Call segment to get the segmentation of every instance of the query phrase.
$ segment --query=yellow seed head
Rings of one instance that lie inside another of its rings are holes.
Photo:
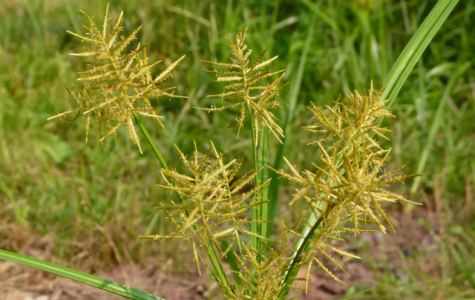
[[[85,63],[89,66],[88,71],[80,72],[81,76],[77,79],[81,84],[68,91],[78,107],[77,109],[65,112],[49,118],[48,120],[76,112],[73,122],[82,115],[86,115],[86,142],[91,123],[97,123],[102,142],[106,138],[111,135],[116,136],[118,129],[123,126],[127,127],[128,134],[132,141],[140,147],[139,138],[134,125],[134,115],[140,115],[153,118],[162,126],[160,116],[156,114],[157,109],[151,106],[150,98],[158,98],[162,96],[179,97],[170,92],[170,88],[162,89],[162,82],[169,77],[178,64],[184,57],[171,64],[168,68],[154,79],[151,74],[150,69],[160,62],[149,63],[147,55],[146,46],[138,46],[128,53],[124,52],[125,48],[135,39],[140,27],[124,38],[118,38],[124,21],[122,12],[114,27],[108,33],[108,6],[107,8],[101,32],[91,18],[83,12],[88,21],[86,37],[69,31],[67,32],[80,39],[87,46],[85,51],[77,53],[69,53],[73,56],[86,57],[92,60]]]
[[[265,51],[261,54],[253,64],[250,64],[249,58],[252,52],[245,43],[247,28],[245,28],[243,32],[238,34],[236,38],[236,44],[226,38],[232,50],[231,63],[225,63],[206,61],[201,62],[219,68],[216,70],[209,70],[204,72],[215,74],[218,82],[228,82],[221,94],[211,95],[207,97],[219,97],[225,100],[233,102],[232,104],[220,107],[202,108],[198,108],[207,111],[220,111],[236,107],[240,107],[240,113],[236,120],[238,127],[238,136],[246,116],[251,113],[252,122],[254,129],[253,133],[255,142],[257,144],[259,133],[262,127],[267,127],[280,142],[284,136],[283,131],[277,123],[277,118],[269,109],[281,108],[278,100],[279,92],[286,84],[279,86],[284,76],[284,69],[276,72],[266,71],[262,70],[278,58],[276,56],[266,61],[262,61]],[[277,74],[281,75],[270,84],[266,85],[261,85],[262,80]]]

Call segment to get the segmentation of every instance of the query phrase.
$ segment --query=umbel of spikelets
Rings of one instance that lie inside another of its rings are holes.
[[[217,70],[209,70],[204,72],[216,74],[218,82],[226,82],[223,93],[209,96],[207,97],[220,97],[224,100],[231,102],[231,104],[220,107],[200,108],[209,112],[229,109],[238,106],[240,109],[240,114],[237,118],[236,122],[238,125],[238,135],[245,119],[248,114],[251,114],[254,133],[253,134],[256,145],[258,140],[260,128],[265,125],[280,142],[284,132],[276,122],[277,118],[270,110],[276,108],[281,108],[278,101],[279,92],[286,84],[278,86],[284,75],[284,69],[276,72],[268,71],[263,70],[275,60],[277,56],[265,61],[261,61],[265,51],[251,64],[249,58],[252,52],[245,43],[247,28],[245,28],[242,33],[237,34],[236,43],[225,37],[232,50],[231,63],[226,63],[206,61],[202,61],[203,63],[217,67]],[[263,79],[277,74],[282,74],[269,85],[262,84]]]
[[[125,37],[119,36],[124,19],[122,12],[115,25],[109,33],[108,28],[108,6],[104,18],[102,30],[98,28],[90,16],[83,12],[88,21],[89,26],[85,26],[88,33],[84,36],[68,31],[68,33],[80,39],[86,46],[84,52],[70,53],[70,55],[91,58],[86,63],[89,70],[78,73],[83,76],[77,79],[84,84],[68,89],[78,108],[68,111],[49,118],[48,120],[74,113],[73,122],[83,115],[86,115],[86,142],[89,132],[89,128],[92,123],[97,123],[102,142],[106,138],[111,135],[116,136],[117,130],[122,126],[127,126],[128,134],[132,141],[141,149],[138,136],[133,123],[133,113],[153,118],[163,127],[159,117],[156,113],[157,109],[151,106],[150,98],[158,98],[162,96],[181,97],[171,93],[172,88],[162,89],[163,83],[172,73],[184,56],[178,59],[156,77],[152,77],[150,70],[161,61],[150,63],[147,54],[146,45],[138,46],[130,52],[125,52],[126,47],[135,39],[140,27]],[[102,134],[105,128],[106,133]]]
[[[282,287],[281,283],[285,276],[282,271],[286,268],[289,258],[288,259],[287,238],[289,232],[284,225],[281,242],[280,240],[279,247],[269,247],[266,242],[261,242],[265,249],[264,251],[259,251],[242,243],[243,253],[243,258],[235,254],[239,269],[238,275],[243,284],[238,286],[226,297],[233,300],[250,299],[285,299],[285,297],[277,297]]]
[[[372,134],[385,139],[388,138],[383,134],[390,131],[379,126],[378,118],[385,117],[395,117],[386,108],[388,100],[381,101],[382,90],[374,90],[372,81],[369,89],[363,96],[357,91],[352,92],[348,91],[348,96],[346,96],[346,104],[341,103],[339,99],[335,101],[335,105],[331,107],[327,105],[328,114],[325,114],[323,110],[311,102],[311,107],[308,107],[315,119],[315,123],[304,128],[311,132],[320,133],[320,138],[312,143],[323,143],[328,141],[330,145],[329,149],[334,148],[340,148],[341,152],[350,155],[355,144],[358,148],[372,149],[377,154],[382,154],[385,152],[373,138]]]
[[[346,274],[344,268],[326,251],[330,250],[340,255],[352,258],[359,257],[331,246],[326,239],[341,240],[341,234],[348,232],[356,234],[369,231],[361,228],[365,223],[374,223],[384,234],[386,230],[382,220],[386,222],[393,231],[395,230],[381,206],[385,202],[403,201],[418,204],[387,190],[383,188],[395,182],[401,182],[416,175],[394,176],[401,168],[385,173],[383,167],[390,151],[382,149],[373,138],[371,133],[381,136],[389,130],[379,127],[376,118],[393,115],[385,109],[386,101],[380,101],[381,91],[374,91],[371,84],[370,90],[363,96],[357,92],[348,94],[346,104],[336,100],[334,107],[327,107],[328,113],[314,106],[310,109],[315,117],[316,123],[306,128],[312,131],[321,133],[325,136],[314,142],[322,153],[322,165],[313,164],[317,172],[307,170],[300,172],[285,158],[289,171],[273,170],[280,175],[297,184],[296,192],[290,202],[290,206],[301,198],[308,204],[297,227],[291,231],[298,235],[297,230],[300,225],[306,223],[309,216],[313,214],[318,220],[322,216],[322,223],[315,232],[317,237],[312,240],[309,249],[301,255],[305,258],[299,264],[308,263],[309,269],[314,261],[336,280],[342,283],[315,255],[319,253],[331,261]]]
[[[251,235],[266,241],[272,241],[245,229],[249,224],[262,221],[248,219],[251,209],[263,203],[257,201],[259,195],[266,188],[270,181],[265,182],[249,191],[241,192],[241,190],[246,184],[250,183],[261,169],[255,170],[237,179],[236,175],[242,164],[245,156],[243,155],[239,161],[233,160],[228,163],[224,163],[223,154],[218,152],[212,142],[208,151],[204,156],[200,156],[195,143],[195,154],[190,160],[175,146],[190,175],[181,174],[176,171],[162,169],[162,174],[167,185],[158,185],[159,187],[178,192],[186,200],[186,204],[162,203],[157,209],[163,210],[175,226],[175,230],[167,235],[156,235],[142,236],[143,238],[158,239],[187,239],[191,242],[196,263],[199,271],[199,256],[197,251],[196,242],[206,248],[206,240],[211,241],[222,256],[226,256],[233,244],[241,240],[240,235]],[[230,246],[225,250],[221,250],[220,243],[222,239],[231,240]]]

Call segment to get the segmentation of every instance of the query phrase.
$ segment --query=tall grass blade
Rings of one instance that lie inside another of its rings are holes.
[[[259,168],[263,166],[264,167],[258,176],[260,176],[260,185],[266,182],[268,178],[267,159],[267,148],[268,144],[267,140],[268,130],[263,127],[261,143],[259,146],[259,155],[258,160],[259,158],[258,164]],[[264,221],[268,221],[268,188],[265,188],[262,194],[262,197],[260,201],[267,201],[261,204],[261,213],[260,220]],[[268,232],[268,222],[264,222],[260,224],[260,235],[264,237],[269,237]]]
[[[130,299],[139,300],[165,300],[165,299],[157,297],[140,290],[132,288],[116,282],[79,271],[52,263],[15,253],[0,249],[0,259],[9,261],[27,266],[51,273],[71,279],[113,293],[123,296]]]
[[[254,124],[252,121],[252,110],[248,107],[250,118],[251,130],[252,138],[253,156],[254,168],[256,171],[259,167],[258,160],[259,156],[258,149],[256,146],[256,139],[254,133]],[[258,220],[260,216],[260,206],[255,206],[257,207],[253,207],[252,214],[252,220]],[[253,235],[251,238],[251,248],[257,249],[260,243],[257,237]],[[252,223],[251,228],[251,232],[255,234],[259,234],[260,230],[260,223]],[[255,186],[259,186],[260,182],[260,174],[258,174],[255,179]],[[256,269],[253,267],[253,271]],[[258,201],[260,199],[255,199]]]
[[[455,244],[453,245],[449,245],[449,248],[452,253],[452,257],[453,257],[457,267],[459,268],[461,275],[465,275],[465,277],[473,289],[475,289],[475,276],[472,269],[471,269],[467,263],[471,258],[467,251],[462,244],[459,245]],[[459,250],[456,249],[459,248]]]
[[[383,85],[385,89],[381,99],[390,100],[390,104],[394,101],[403,84],[429,43],[445,21],[459,0],[441,0],[435,6],[411,39],[393,66]],[[309,225],[306,224],[301,233],[302,237],[298,239],[295,245],[295,249],[291,254],[292,259],[289,270],[285,272],[286,276],[282,284],[283,286],[280,296],[284,296],[288,295],[291,286],[297,273],[299,273],[291,266],[295,266],[300,258],[300,253],[303,253],[309,243],[312,239],[316,228],[321,220],[321,216],[312,215],[309,219]],[[381,117],[379,123],[383,120]]]
[[[291,88],[288,105],[287,105],[285,117],[282,127],[285,136],[287,136],[286,129],[293,115],[297,102],[297,98],[299,93],[306,64],[306,61],[310,44],[313,38],[314,30],[315,26],[316,14],[313,14],[308,30],[306,39],[302,53],[300,57],[300,60],[297,72],[291,83]],[[278,192],[280,184],[279,175],[273,171],[268,193],[269,194],[268,213],[268,220],[274,220],[278,209]],[[277,170],[281,168],[285,149],[288,140],[284,138],[283,143],[279,144],[278,152],[273,165],[273,168]],[[273,223],[269,223],[267,226],[267,233],[269,237],[272,233]]]
[[[381,99],[390,100],[389,107],[394,101],[402,86],[411,72],[418,60],[449,15],[457,4],[459,0],[440,0],[434,7],[404,49],[390,71],[383,85],[385,89],[381,98]]]
[[[444,117],[444,110],[445,104],[451,93],[457,81],[462,74],[466,70],[470,67],[470,63],[467,62],[461,66],[461,62],[465,60],[465,56],[462,56],[464,59],[458,61],[460,62],[456,65],[456,69],[452,74],[440,100],[436,113],[435,113],[428,137],[424,144],[424,148],[421,155],[419,159],[416,173],[420,174],[423,173],[426,164],[429,157],[430,151],[434,143],[436,135],[439,129],[442,124]],[[415,193],[419,186],[421,181],[421,177],[417,177],[413,182],[411,189],[411,194]]]
[[[356,292],[354,293],[339,299],[340,300],[345,300],[353,298],[357,296],[359,296],[373,289],[374,288],[370,288],[362,291]]]
[[[265,167],[257,174],[256,179],[255,186],[259,186],[266,182],[268,177],[268,171],[266,166],[267,162],[267,138],[268,130],[263,126],[262,132],[260,136],[258,145],[254,150],[257,156],[257,160],[255,166],[255,170],[259,169],[263,166]],[[253,211],[253,220],[260,220],[264,221],[268,219],[267,218],[268,202],[258,205]],[[267,223],[257,223],[253,224],[251,231],[259,236],[266,237],[267,227]],[[251,244],[253,248],[259,251],[263,250],[262,249],[262,245],[260,240],[257,236],[252,236]],[[260,202],[263,201],[267,201],[268,193],[268,188],[265,188],[263,192],[256,201]]]

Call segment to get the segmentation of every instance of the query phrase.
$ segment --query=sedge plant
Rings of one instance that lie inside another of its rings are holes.
[[[72,122],[82,116],[86,118],[86,140],[91,127],[96,126],[102,141],[113,135],[116,141],[120,127],[126,127],[129,136],[142,152],[136,124],[162,165],[163,184],[158,184],[160,188],[173,191],[178,197],[162,203],[156,208],[165,213],[176,229],[165,235],[149,235],[140,237],[151,239],[184,239],[190,243],[198,270],[204,265],[218,285],[227,299],[289,299],[292,289],[307,290],[312,267],[319,267],[343,285],[345,280],[336,276],[326,262],[346,272],[339,256],[359,260],[356,255],[333,246],[332,240],[340,241],[348,234],[357,235],[364,232],[395,230],[383,209],[383,203],[401,201],[414,203],[397,194],[387,190],[387,186],[417,175],[399,175],[400,169],[388,172],[383,168],[391,150],[382,148],[378,142],[389,130],[381,127],[381,118],[392,117],[389,107],[418,58],[458,1],[439,1],[393,68],[383,89],[374,89],[371,81],[366,89],[347,93],[347,97],[338,98],[333,105],[321,108],[312,103],[309,108],[314,120],[304,129],[315,133],[315,141],[308,144],[321,154],[320,163],[308,162],[307,170],[299,170],[286,158],[286,168],[275,168],[267,164],[268,138],[275,138],[281,143],[285,137],[276,115],[282,107],[279,103],[279,93],[286,85],[281,83],[285,70],[271,71],[270,66],[277,57],[262,61],[264,52],[255,59],[245,43],[247,28],[238,34],[235,41],[227,40],[233,53],[229,62],[202,62],[215,69],[205,71],[226,84],[221,94],[211,96],[227,102],[219,107],[199,108],[207,111],[238,110],[238,136],[241,130],[249,130],[252,136],[253,170],[241,171],[247,154],[230,159],[210,142],[206,149],[195,143],[195,151],[188,155],[175,146],[188,172],[182,174],[170,169],[142,122],[140,117],[152,117],[162,127],[157,108],[152,105],[151,98],[170,97],[185,97],[173,94],[173,88],[164,88],[164,82],[174,71],[184,55],[154,78],[150,70],[160,62],[149,62],[146,45],[138,45],[129,52],[125,51],[136,36],[140,28],[123,38],[119,37],[123,22],[122,14],[110,30],[107,9],[101,30],[85,12],[87,35],[69,32],[83,42],[86,50],[70,54],[87,58],[88,71],[80,73],[79,84],[67,89],[78,108],[54,116],[49,119],[71,117]],[[134,299],[162,299],[149,294],[71,269],[1,250],[0,258],[20,263],[73,279]],[[291,205],[298,201],[305,203],[297,226],[291,226],[283,220],[269,220],[268,214],[269,170],[292,182],[296,191],[283,205]],[[277,238],[271,236],[267,226],[271,222],[281,225],[281,236]],[[223,264],[226,259],[230,263],[232,274],[226,273]],[[302,267],[307,267],[306,276],[296,277]],[[246,191],[241,188],[252,183],[252,189]]]

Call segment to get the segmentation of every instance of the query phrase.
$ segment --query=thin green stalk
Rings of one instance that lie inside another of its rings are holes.
[[[154,153],[160,162],[160,163],[164,169],[169,170],[168,166],[160,152],[155,144],[152,139],[150,135],[146,129],[140,118],[136,112],[132,112],[133,115],[137,124],[141,130],[152,149]],[[182,196],[178,193],[177,194],[178,196],[182,202],[185,201]],[[176,183],[171,179],[174,184]]]
[[[279,297],[283,296],[288,295],[289,292],[294,279],[300,269],[297,266],[305,255],[304,251],[308,248],[308,244],[311,238],[313,237],[316,230],[320,225],[325,217],[322,214],[310,229],[303,239],[302,238],[301,243],[302,247],[297,247],[297,250],[290,255],[297,258],[292,260],[286,273],[285,279],[284,279],[282,288],[279,294]],[[328,213],[333,209],[334,205],[329,207]]]
[[[259,139],[258,145],[255,144],[254,129],[253,123],[251,120],[251,127],[253,138],[253,143],[254,165],[255,171],[263,167],[263,168],[257,175],[255,181],[255,187],[259,186],[268,180],[268,171],[266,167],[267,161],[267,129],[263,126]],[[263,203],[253,208],[253,220],[257,220],[266,221],[268,218],[267,214],[268,212],[268,203]],[[251,228],[252,232],[264,237],[267,237],[267,223],[253,223]],[[252,247],[261,252],[263,249],[259,238],[253,236],[251,242]],[[256,201],[267,201],[268,197],[268,188],[267,186]],[[252,114],[250,119],[252,120]]]
[[[411,39],[393,66],[388,76],[385,81],[384,86],[385,90],[381,98],[383,100],[389,100],[391,105],[395,99],[403,84],[409,75],[417,61],[427,47],[430,42],[447,18],[450,13],[458,2],[458,0],[441,0],[435,6]],[[295,250],[291,255],[292,259],[289,266],[295,266],[300,259],[299,253],[303,253],[308,246],[308,242],[312,239],[314,231],[320,223],[321,216],[317,216],[312,214],[308,222],[311,226],[307,225],[303,228],[302,233],[295,246]],[[297,272],[294,271],[294,276],[289,270],[283,283],[283,288],[280,295],[286,296],[294,279]],[[321,207],[324,203],[316,203]],[[381,124],[382,117],[377,121]]]
[[[0,259],[6,260],[51,273],[102,289],[125,297],[130,299],[139,300],[164,300],[164,299],[147,293],[107,279],[92,275],[79,271],[52,263],[27,256],[15,253],[0,249]]]
[[[248,110],[250,117],[251,129],[252,143],[253,153],[254,169],[257,170],[258,168],[258,157],[256,144],[256,140],[254,134],[254,124],[252,120],[253,118],[251,109],[248,105]],[[259,207],[258,205],[257,207],[253,207],[252,214],[252,220],[258,220],[259,214],[260,214]],[[257,249],[257,245],[259,244],[258,238],[252,235],[251,240],[251,247],[255,249]],[[251,228],[252,232],[257,234],[258,232],[259,223],[252,223]],[[258,186],[259,177],[259,173],[256,177],[256,181],[255,186]]]
[[[287,136],[287,127],[291,120],[296,106],[304,71],[306,65],[306,61],[310,44],[313,38],[316,19],[316,14],[314,13],[309,26],[305,43],[300,59],[299,66],[296,74],[292,81],[288,105],[287,104],[284,120],[282,127],[285,136]],[[274,220],[278,209],[278,193],[280,184],[279,175],[273,171],[272,175],[272,179],[269,185],[269,193],[268,216],[268,220]],[[276,170],[280,169],[282,165],[285,148],[287,144],[287,137],[279,146],[273,166]],[[267,234],[271,236],[274,223],[269,223],[267,227]],[[318,6],[319,7],[322,1],[319,1]]]
[[[268,179],[268,171],[266,167],[267,159],[267,131],[265,127],[263,127],[259,139],[257,147],[254,132],[255,130],[251,108],[248,105],[248,110],[250,115],[251,131],[253,146],[254,169],[257,170],[263,166],[265,167],[259,172],[255,178],[255,187],[262,185]],[[252,220],[267,220],[268,216],[267,215],[268,210],[267,203],[263,203],[253,208],[252,215]],[[266,237],[267,231],[267,223],[256,223],[251,224],[251,231],[258,235]],[[251,236],[251,247],[261,252],[263,249],[259,238],[255,236]],[[266,201],[268,196],[268,188],[267,186],[256,201]],[[252,267],[252,272],[255,272],[255,266]],[[259,262],[262,257],[258,256],[257,258]]]
[[[350,299],[354,297],[359,296],[373,289],[374,288],[370,288],[362,291],[358,291],[349,295],[339,299],[340,300],[345,300]]]
[[[268,144],[267,139],[268,131],[266,127],[263,127],[262,130],[260,142],[258,146],[258,155],[259,153],[258,162],[258,167],[264,167],[258,176],[260,181],[257,186],[262,184],[267,181],[268,177],[268,170],[266,166],[267,164],[267,148]],[[263,223],[260,223],[260,227],[259,234],[264,237],[268,237],[268,222],[264,222],[268,220],[268,203],[267,202],[260,204],[260,216],[259,220],[264,221]],[[266,187],[262,193],[260,201],[268,201],[268,187]]]
[[[459,1],[460,0],[440,0],[434,7],[404,49],[390,71],[383,85],[385,89],[381,98],[390,101],[388,108],[391,106],[404,83],[422,54],[425,50],[433,38]],[[382,118],[378,121],[381,122]]]
[[[214,268],[221,281],[225,285],[230,286],[230,282],[225,272],[219,259],[218,251],[215,246],[212,242],[208,243],[209,242],[204,241],[204,245]],[[164,169],[169,170],[168,166],[144,125],[136,112],[132,112],[137,124],[141,130],[156,156]],[[186,200],[184,198],[180,193],[176,192],[177,196],[183,204],[186,204]],[[177,183],[171,178],[169,179],[175,187]],[[194,226],[195,230],[199,229],[197,222],[192,226]],[[185,214],[189,215],[188,210]]]
[[[456,66],[455,70],[449,80],[441,98],[436,112],[434,116],[432,124],[427,139],[424,144],[425,146],[420,157],[418,161],[419,161],[417,168],[416,173],[422,173],[428,160],[430,151],[434,143],[437,132],[442,123],[444,115],[444,107],[454,87],[456,82],[460,77],[466,69],[467,70],[470,66],[470,62],[466,62],[466,63],[462,65],[462,62],[466,61],[465,59],[465,55],[463,55]],[[418,188],[420,184],[421,177],[416,177],[412,185],[410,192],[414,194]]]

